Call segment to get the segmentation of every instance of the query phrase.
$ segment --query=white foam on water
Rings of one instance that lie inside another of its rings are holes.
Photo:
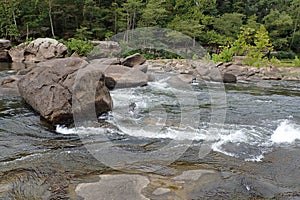
[[[58,125],[57,127],[56,125],[56,130],[54,130],[58,133],[65,135],[75,134],[80,135],[96,135],[103,134],[107,133],[110,129],[109,128],[93,127],[83,127],[67,128],[68,127]]]
[[[274,132],[272,136],[271,137],[271,141],[274,143],[292,143],[296,141],[296,140],[300,140],[300,125],[293,123],[288,120],[284,120],[284,121],[280,123],[280,124]]]
[[[255,162],[261,162],[264,157],[263,153],[262,155],[257,156],[253,158],[244,159],[246,160],[244,161]]]
[[[55,132],[56,131],[58,133],[66,135],[75,134],[76,134],[76,133],[75,129],[71,128],[71,129],[64,126],[57,125],[56,128]]]

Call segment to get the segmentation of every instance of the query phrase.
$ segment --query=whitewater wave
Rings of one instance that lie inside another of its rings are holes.
[[[288,120],[280,121],[276,122],[278,127],[274,130],[269,128],[246,125],[225,125],[219,126],[207,123],[208,124],[203,123],[200,127],[196,129],[192,127],[163,127],[163,124],[153,124],[153,126],[136,127],[132,126],[121,126],[123,123],[117,124],[119,130],[114,130],[120,135],[126,135],[141,138],[165,139],[180,140],[188,140],[201,141],[210,145],[212,150],[226,155],[243,159],[246,161],[251,161],[256,162],[261,161],[264,157],[263,155],[271,149],[274,144],[288,143],[292,143],[300,139],[300,126]],[[56,132],[63,134],[104,134],[105,130],[102,128],[86,128],[82,127],[69,129],[61,126],[56,126]]]
[[[300,140],[300,125],[294,123],[288,120],[284,120],[284,121],[280,123],[280,124],[274,132],[272,136],[271,137],[271,141],[275,143],[292,143],[296,141],[296,140]]]

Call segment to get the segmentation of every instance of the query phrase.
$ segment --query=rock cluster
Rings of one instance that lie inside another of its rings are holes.
[[[143,64],[145,60],[141,55],[136,54],[122,60],[125,63],[131,62],[131,67],[123,66],[118,58],[107,58],[92,60],[90,63],[83,59],[77,57],[73,57],[57,59],[53,59],[38,63],[36,66],[21,70],[15,75],[4,78],[0,80],[1,88],[0,93],[8,92],[18,94],[37,112],[46,120],[54,124],[62,124],[72,122],[74,112],[86,119],[86,115],[93,113],[97,116],[112,109],[112,100],[108,89],[111,89],[142,86],[147,85],[148,80],[147,69]]]
[[[8,51],[14,65],[13,69],[18,70],[18,74],[0,79],[0,94],[6,94],[21,95],[27,103],[45,119],[55,124],[60,123],[66,123],[72,120],[74,112],[86,114],[94,112],[97,116],[112,109],[112,100],[110,96],[109,90],[123,88],[144,86],[153,79],[147,71],[162,72],[170,72],[178,74],[177,78],[187,83],[193,83],[201,80],[222,82],[227,83],[234,83],[240,80],[300,80],[300,68],[277,68],[272,66],[260,68],[245,66],[238,62],[222,63],[215,64],[201,60],[146,60],[141,54],[134,54],[123,59],[117,58],[107,58],[93,59],[89,61],[76,56],[67,58],[63,58],[67,52],[67,47],[55,40],[47,38],[40,38],[26,45],[22,44],[9,50],[10,46],[10,41],[0,40],[0,50]],[[94,44],[100,46],[106,45],[105,57],[111,49],[117,49],[115,43],[103,43],[99,42]],[[21,66],[25,61],[28,67]]]
[[[64,58],[67,53],[67,47],[63,44],[58,42],[57,40],[49,38],[38,38],[27,45],[24,43],[12,48],[9,50],[9,54],[12,59],[13,62],[32,62],[36,63],[47,60],[55,58]]]
[[[223,63],[221,62],[216,64],[211,62],[199,60],[158,60],[156,61],[147,61],[148,68],[152,71],[169,72],[176,72],[181,74],[185,74],[184,79],[190,82],[195,79],[199,79],[207,81],[217,81],[227,83],[233,83],[238,81],[277,80],[300,81],[300,68],[278,68],[273,66],[263,67],[260,68],[256,67],[246,66],[240,63],[236,62]]]

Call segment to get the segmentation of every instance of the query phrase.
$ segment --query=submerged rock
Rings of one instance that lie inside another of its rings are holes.
[[[99,182],[89,183],[85,183],[79,184],[76,188],[76,193],[82,197],[86,200],[105,199],[130,199],[145,200],[149,199],[142,194],[142,190],[150,183],[149,179],[146,176],[125,174],[121,174],[119,175],[99,175],[100,179]]]
[[[19,96],[19,92],[18,90],[17,83],[19,80],[21,76],[17,75],[13,75],[11,76],[5,77],[0,79],[0,94],[2,95],[6,95]]]
[[[79,58],[66,58],[64,59],[56,59],[41,63],[37,67],[31,68],[31,70],[19,80],[18,87],[20,94],[28,104],[44,118],[49,121],[55,124],[63,124],[72,121],[73,113],[74,108],[78,112],[84,112],[87,110],[94,109],[96,115],[112,110],[112,100],[108,90],[104,84],[104,74],[87,73],[82,77],[80,79],[80,85],[77,84],[76,94],[73,94],[73,88],[79,80],[76,79],[77,73],[79,69],[85,68],[88,64],[87,62]],[[98,81],[95,86],[96,90],[94,93],[90,93],[88,87],[91,86],[91,81],[96,77]],[[80,107],[73,108],[72,99],[78,101],[77,106],[80,105]]]

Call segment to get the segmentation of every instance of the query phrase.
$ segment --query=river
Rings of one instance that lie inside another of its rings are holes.
[[[101,126],[89,127],[78,126],[73,127],[51,126],[45,122],[23,102],[20,97],[0,94],[0,199],[78,199],[75,188],[78,183],[94,180],[96,174],[109,174],[117,171],[159,174],[167,176],[170,170],[164,171],[165,167],[182,168],[200,165],[219,171],[234,171],[240,174],[266,178],[273,173],[281,173],[286,170],[290,176],[285,176],[287,182],[277,180],[280,187],[290,189],[281,193],[284,198],[287,192],[291,197],[299,198],[300,162],[298,158],[291,163],[284,163],[284,157],[294,158],[300,151],[300,82],[274,81],[244,82],[223,85],[203,82],[185,87],[180,84],[173,83],[174,73],[167,74],[155,73],[156,81],[149,83],[147,87],[115,90],[111,92],[114,103],[114,108],[112,112],[99,118]],[[0,78],[13,74],[9,65],[1,64]],[[251,167],[261,171],[253,173]],[[275,165],[268,165],[270,160],[274,161]],[[276,183],[274,176],[272,182]],[[271,167],[267,171],[266,166]]]

